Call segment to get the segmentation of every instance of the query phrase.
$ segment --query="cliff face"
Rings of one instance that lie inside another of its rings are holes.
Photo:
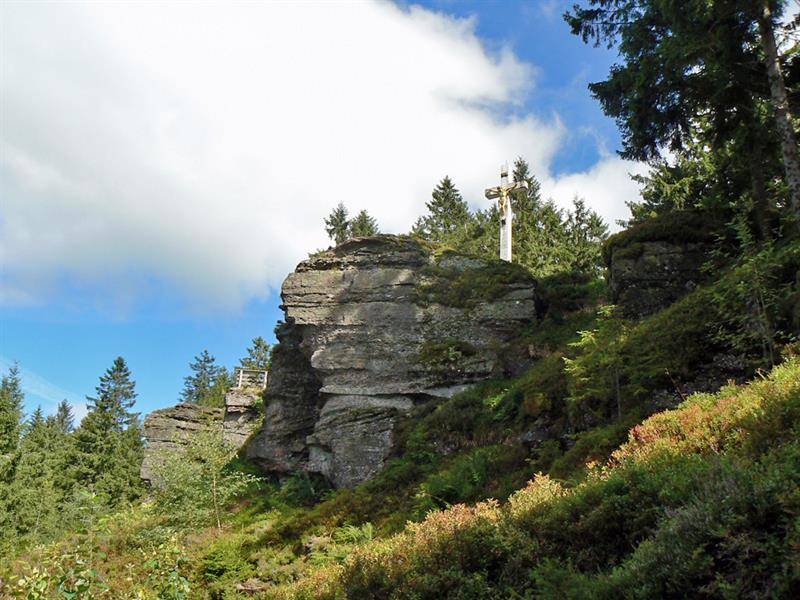
[[[486,262],[453,254],[435,255],[413,240],[388,236],[353,240],[301,263],[283,284],[282,294],[285,322],[277,332],[280,343],[273,356],[263,428],[247,449],[248,455],[269,471],[286,473],[302,469],[323,474],[338,487],[349,487],[364,481],[381,469],[391,450],[397,421],[417,404],[447,398],[478,381],[497,375],[506,375],[525,364],[527,357],[508,343],[536,321],[536,285],[523,269],[509,263]]]

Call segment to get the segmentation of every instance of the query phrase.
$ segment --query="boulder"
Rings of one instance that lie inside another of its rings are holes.
[[[222,408],[206,407],[189,403],[183,403],[175,406],[150,412],[144,419],[144,436],[146,441],[144,456],[141,468],[140,477],[148,484],[153,483],[154,473],[154,464],[159,453],[179,450],[187,444],[192,434],[204,431],[218,430],[221,426],[224,412]]]
[[[398,421],[420,402],[437,402],[492,376],[510,375],[531,362],[525,348],[509,349],[509,343],[536,322],[536,283],[522,267],[500,261],[486,261],[449,252],[439,254],[408,237],[382,236],[355,239],[303,261],[281,286],[285,322],[276,330],[279,343],[274,353],[266,399],[264,426],[247,448],[247,455],[270,471],[283,474],[303,469],[325,475],[337,487],[352,487],[378,473],[391,452]]]
[[[686,210],[664,214],[633,225],[609,238],[604,246],[604,256],[608,269],[607,276],[613,302],[621,307],[627,317],[640,318],[654,313],[670,305],[708,280],[708,274],[703,267],[709,262],[716,240],[725,235],[725,226],[715,216],[699,210]]]
[[[228,444],[238,450],[262,424],[261,407],[263,391],[259,387],[232,388],[225,394],[225,407],[208,407],[190,403],[182,403],[175,406],[150,412],[144,420],[145,451],[140,473],[142,480],[149,484],[154,483],[154,464],[159,453],[174,451],[179,451],[190,442],[192,436],[200,432],[218,431]]]

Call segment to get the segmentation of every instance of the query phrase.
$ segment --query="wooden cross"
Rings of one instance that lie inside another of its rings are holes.
[[[501,168],[501,186],[485,189],[485,195],[487,199],[498,199],[501,215],[500,240],[500,259],[511,262],[512,258],[512,231],[513,211],[511,205],[511,196],[527,191],[528,187],[527,182],[523,181],[509,183],[508,176],[508,165],[504,164]]]

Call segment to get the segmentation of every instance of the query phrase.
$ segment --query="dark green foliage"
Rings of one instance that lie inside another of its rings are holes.
[[[426,240],[457,247],[468,237],[471,226],[471,216],[467,204],[449,177],[445,176],[433,190],[431,200],[426,203],[428,214],[418,219],[414,225],[411,233]]]
[[[348,212],[344,204],[340,202],[337,206],[325,220],[326,232],[331,240],[337,245],[341,244],[348,238],[349,226]]]
[[[303,471],[294,474],[285,481],[282,485],[279,493],[279,497],[282,501],[294,506],[311,506],[321,501],[332,489],[330,483],[323,477],[318,474]]]
[[[142,433],[138,414],[130,411],[136,401],[135,383],[123,358],[119,356],[100,379],[100,383],[96,389],[96,398],[89,397],[89,411],[73,434],[71,475],[76,487],[92,489],[106,498],[109,503],[114,504],[135,499],[142,492],[139,471],[143,454]]]
[[[14,501],[12,530],[27,542],[40,542],[49,539],[62,528],[60,506],[64,499],[64,491],[59,484],[63,482],[64,457],[68,441],[65,433],[53,418],[44,418],[38,407],[26,426],[20,442],[18,456],[15,464],[14,477],[10,487],[10,494]]]
[[[190,367],[192,374],[184,378],[184,388],[181,392],[181,401],[207,406],[219,407],[224,405],[224,397],[231,384],[230,376],[226,368],[217,365],[215,359],[206,349],[201,354],[196,356]],[[252,349],[259,352],[263,351],[263,347]],[[256,356],[249,356],[248,359],[255,360]]]
[[[351,238],[358,237],[369,237],[378,235],[380,233],[378,225],[376,221],[366,210],[362,210],[352,219],[348,219],[348,210],[341,201],[325,220],[326,232],[331,240],[338,246]]]
[[[430,511],[447,507],[460,502],[473,502],[487,497],[506,498],[509,494],[523,485],[534,474],[524,460],[529,456],[526,449],[519,445],[492,445],[478,448],[463,454],[450,461],[425,478],[415,499],[415,510],[418,516],[422,517]]]
[[[623,156],[642,159],[660,158],[667,147],[677,155],[674,163],[658,162],[645,182],[644,202],[632,207],[636,221],[664,211],[696,206],[725,210],[732,205],[751,212],[752,222],[763,238],[770,238],[777,207],[788,204],[786,191],[773,183],[785,176],[780,162],[788,157],[780,151],[775,121],[776,101],[768,84],[763,33],[758,27],[766,3],[749,0],[682,1],[590,0],[583,7],[576,5],[565,17],[573,32],[587,41],[619,48],[621,63],[613,65],[606,80],[588,86],[607,114],[616,119],[623,136]],[[790,76],[798,55],[796,47],[788,47],[784,64],[790,96],[798,83]],[[768,2],[777,17],[783,12],[789,2]]]
[[[22,424],[23,412],[23,394],[17,365],[13,365],[0,382],[0,455],[11,453],[16,449]]]
[[[552,200],[542,201],[540,193],[540,185],[523,159],[519,157],[514,163],[513,181],[528,183],[528,192],[514,196],[511,201],[514,214],[513,228],[514,250],[514,262],[525,267],[533,276],[542,277],[569,271],[577,271],[596,274],[601,266],[599,261],[601,244],[607,235],[607,227],[596,213],[588,208],[583,200],[576,198],[571,212],[559,210]],[[432,192],[432,200],[427,203],[428,214],[418,219],[410,235],[468,255],[478,256],[485,259],[498,259],[500,216],[496,203],[488,209],[470,213],[467,204],[449,177],[445,177]]]
[[[252,340],[252,346],[247,349],[248,355],[240,360],[240,364],[244,369],[269,370],[272,357],[272,348],[260,335]]]
[[[354,219],[351,220],[348,225],[348,229],[349,237],[353,238],[358,237],[371,237],[379,234],[379,228],[376,220],[365,210],[361,210]]]
[[[55,421],[60,431],[66,434],[71,433],[74,428],[74,415],[72,407],[66,399],[64,399],[59,404],[57,408],[57,412],[55,417]]]

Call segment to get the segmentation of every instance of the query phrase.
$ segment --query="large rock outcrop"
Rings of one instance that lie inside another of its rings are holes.
[[[150,412],[144,419],[144,435],[146,442],[145,450],[140,475],[145,482],[152,483],[155,477],[155,466],[159,455],[168,452],[180,451],[189,441],[193,435],[203,432],[218,430],[221,426],[224,412],[222,408],[206,407],[195,404],[182,403],[175,406]]]
[[[226,393],[224,407],[207,407],[189,403],[182,403],[175,406],[150,412],[145,418],[144,425],[145,450],[140,475],[146,483],[154,483],[155,463],[161,453],[179,451],[191,441],[193,435],[203,432],[219,432],[224,440],[233,448],[240,449],[261,424],[261,409],[263,390],[259,387],[233,388]]]
[[[286,473],[303,469],[325,475],[338,487],[352,487],[380,471],[390,452],[398,420],[420,402],[438,401],[492,376],[507,375],[526,364],[526,349],[508,343],[535,322],[537,305],[535,283],[523,268],[498,261],[488,262],[451,253],[436,255],[413,239],[389,236],[353,240],[302,262],[283,284],[282,295],[285,322],[277,331],[279,342],[274,354],[266,400],[264,427],[247,448],[248,456],[271,472]]]
[[[684,211],[669,214],[637,224],[610,238],[606,244],[605,252],[608,269],[608,280],[613,302],[621,306],[626,316],[636,318],[644,317],[668,306],[708,280],[708,274],[702,269],[709,260],[715,237],[721,225],[700,211]]]

